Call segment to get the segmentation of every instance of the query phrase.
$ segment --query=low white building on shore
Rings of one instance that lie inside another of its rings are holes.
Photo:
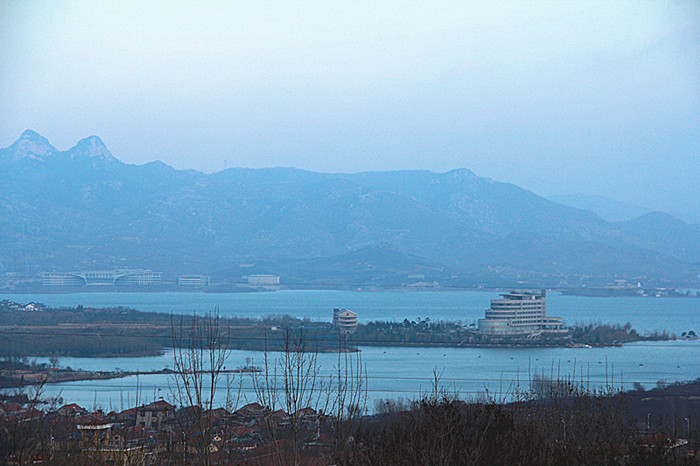
[[[243,279],[247,280],[248,285],[259,286],[275,286],[280,284],[280,277],[275,275],[267,274],[253,274],[244,276]]]

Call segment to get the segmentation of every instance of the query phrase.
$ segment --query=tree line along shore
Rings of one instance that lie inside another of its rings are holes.
[[[359,323],[355,331],[349,334],[340,334],[330,322],[321,322],[287,316],[273,315],[259,318],[221,318],[221,325],[230,349],[258,351],[279,351],[284,344],[285,329],[300,329],[304,331],[308,351],[324,352],[353,351],[362,346],[472,347],[477,346],[606,346],[638,341],[675,339],[676,335],[665,332],[641,335],[629,325],[595,323],[573,326],[565,338],[555,338],[492,340],[479,335],[474,326],[452,321],[432,321],[428,318],[395,322],[381,321]],[[194,316],[147,312],[124,308],[95,309],[78,306],[73,308],[52,308],[40,307],[33,311],[18,310],[5,308],[0,309],[0,357],[40,357],[63,356],[86,357],[133,357],[157,355],[172,347],[174,330],[181,329],[186,334]],[[696,337],[692,330],[683,337]]]

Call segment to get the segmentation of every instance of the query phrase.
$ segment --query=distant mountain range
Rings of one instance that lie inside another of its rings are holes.
[[[545,196],[548,200],[565,205],[591,211],[605,220],[611,222],[617,222],[631,220],[654,211],[648,208],[628,203],[618,201],[604,196],[596,195],[574,194],[565,194],[563,195],[557,195]],[[694,212],[687,207],[676,211],[669,211],[668,213],[682,220],[687,223],[700,223],[700,212]]]
[[[554,202],[590,211],[595,213],[603,219],[610,222],[627,221],[641,216],[651,212],[651,209],[635,205],[614,200],[604,196],[576,194],[568,194],[566,195],[559,195],[547,196],[546,198]]]
[[[135,166],[118,161],[96,135],[82,140],[68,151],[57,151],[44,137],[27,129],[15,143],[0,152],[0,272],[111,268],[118,267],[150,268],[172,274],[197,272],[234,280],[248,273],[266,272],[282,275],[282,282],[408,284],[417,282],[450,284],[495,283],[549,284],[609,281],[618,278],[694,283],[700,271],[700,225],[687,224],[667,214],[652,212],[624,222],[607,222],[592,212],[556,203],[512,184],[496,182],[460,168],[443,174],[426,171],[369,172],[354,174],[324,174],[289,168],[259,169],[230,169],[211,174],[175,169],[159,161]]]

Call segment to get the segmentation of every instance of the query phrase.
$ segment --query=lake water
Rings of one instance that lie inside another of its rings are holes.
[[[369,407],[378,399],[402,397],[413,398],[430,389],[433,370],[441,371],[443,385],[457,391],[464,399],[486,391],[497,396],[504,396],[511,392],[514,383],[526,388],[529,375],[538,370],[549,376],[572,376],[597,386],[610,382],[629,389],[635,381],[649,388],[660,380],[671,382],[700,378],[700,340],[629,344],[623,347],[582,349],[560,348],[511,349],[507,348],[398,348],[362,347],[361,356],[367,372]],[[182,313],[203,312],[218,308],[222,315],[256,317],[272,314],[286,314],[318,320],[330,320],[332,307],[346,307],[358,312],[361,321],[417,319],[476,321],[498,294],[492,292],[378,292],[318,291],[279,291],[275,292],[233,294],[187,293],[100,293],[0,295],[0,299],[9,299],[19,302],[38,301],[54,307],[80,305],[98,307],[126,306],[146,311]],[[548,296],[548,315],[561,316],[570,324],[579,322],[630,323],[642,333],[663,330],[679,334],[690,329],[700,332],[700,299],[674,298],[600,298],[565,296],[551,292]],[[171,397],[171,376],[163,374],[98,381],[89,381],[54,384],[47,388],[49,394],[62,396],[66,402],[75,402],[87,407],[97,405],[106,410],[132,406],[139,394],[139,402]],[[173,365],[172,352],[161,356],[140,358],[62,358],[60,364],[90,370],[159,370]],[[228,368],[242,367],[248,357],[260,365],[263,353],[247,351],[233,351],[227,363]],[[328,376],[336,364],[338,355],[321,353],[319,360],[322,374]],[[243,377],[243,397],[249,401],[254,399],[249,377]]]
[[[223,316],[257,317],[273,314],[287,314],[296,317],[330,321],[332,308],[345,307],[357,312],[359,321],[421,319],[473,322],[484,316],[484,310],[490,306],[490,300],[499,297],[497,292],[475,291],[453,292],[368,292],[313,290],[296,290],[256,293],[125,293],[19,294],[0,294],[0,298],[25,303],[30,301],[41,302],[53,307],[72,306],[113,307],[122,306],[150,312],[180,313],[205,312],[218,308]],[[630,323],[641,333],[663,330],[678,333],[692,329],[700,330],[700,298],[606,298],[565,296],[558,293],[548,293],[547,311],[549,315],[563,317],[568,324],[581,322]]]

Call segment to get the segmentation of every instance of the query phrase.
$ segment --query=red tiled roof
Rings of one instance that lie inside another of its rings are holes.
[[[306,407],[308,408],[303,408],[298,410],[296,413],[297,416],[302,416],[313,415],[317,414],[317,411],[310,407]]]
[[[211,414],[214,418],[218,418],[229,414],[229,412],[224,408],[217,408],[207,412]]]
[[[78,409],[80,410],[84,410],[83,408],[78,405],[74,403],[70,404],[68,404],[61,407],[60,409],[69,409],[74,410]]]
[[[232,429],[234,434],[241,435],[247,434],[253,431],[252,430],[246,426],[237,426]]]
[[[4,411],[9,413],[12,412],[22,411],[22,406],[16,403],[9,403],[2,406],[2,407]]]
[[[172,409],[173,407],[174,406],[164,400],[159,400],[143,406],[144,409],[155,410],[163,410]]]
[[[289,416],[284,410],[280,409],[276,411],[270,416],[276,421],[279,422],[285,420],[289,418]]]
[[[252,414],[252,413],[261,411],[264,408],[260,404],[256,402],[252,402],[242,407],[235,411],[235,413],[241,415]]]

